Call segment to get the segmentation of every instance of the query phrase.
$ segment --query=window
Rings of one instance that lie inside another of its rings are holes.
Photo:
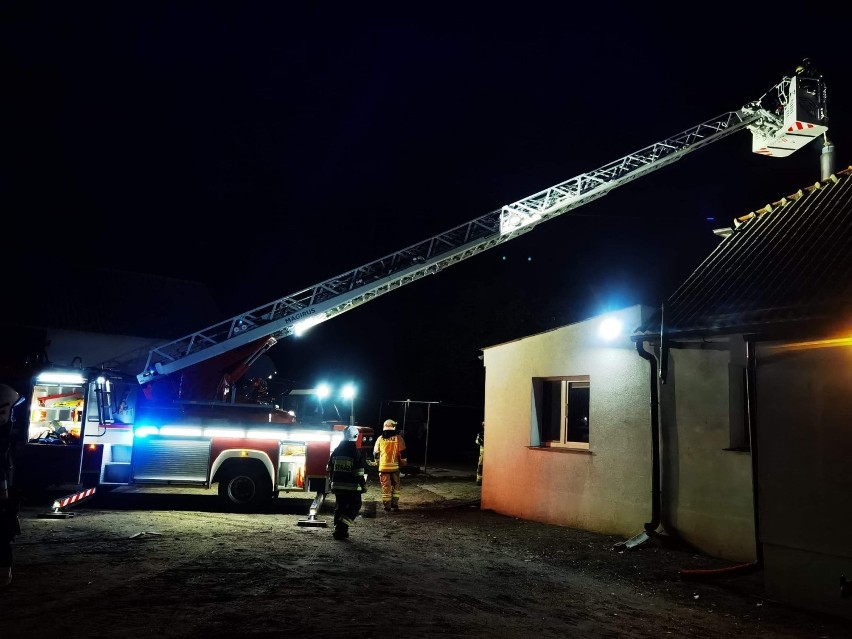
[[[730,440],[729,450],[740,451],[750,451],[750,446],[748,419],[748,411],[747,392],[748,384],[746,367],[737,363],[729,363],[729,406]]]
[[[588,377],[571,377],[567,378],[534,380],[534,394],[541,398],[537,403],[538,425],[540,445],[556,447],[589,448],[590,381]]]
[[[86,418],[87,422],[105,424],[120,423],[129,424],[134,421],[135,406],[138,384],[118,379],[104,379],[103,382],[97,381],[90,384]]]

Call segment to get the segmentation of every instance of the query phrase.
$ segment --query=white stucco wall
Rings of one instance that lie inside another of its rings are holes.
[[[484,348],[486,443],[481,507],[515,517],[629,537],[642,531],[644,523],[651,519],[651,478],[650,377],[649,364],[638,355],[629,335],[650,309],[636,305],[611,314],[621,319],[626,333],[613,343],[605,343],[597,333],[602,316],[516,341]],[[539,377],[588,375],[590,379],[590,443],[588,452],[531,447],[532,378]]]
[[[774,598],[795,605],[852,618],[852,596],[840,597],[840,578],[852,579],[852,398],[852,348],[847,344],[804,343],[796,345],[762,345],[757,356],[757,411],[760,538],[763,545],[766,589]]]
[[[129,373],[140,373],[144,368],[149,349],[161,344],[165,340],[128,336],[114,335],[57,329],[49,329],[46,336],[50,343],[47,348],[47,354],[50,361],[59,366],[71,366],[75,358],[81,358],[83,367],[100,365],[104,362],[119,360],[123,365],[122,370]]]
[[[728,450],[730,443],[731,412],[742,410],[742,406],[732,406],[729,397],[729,364],[731,355],[726,344],[716,344],[714,348],[670,349],[667,383],[661,387],[663,521],[666,528],[673,530],[685,541],[707,554],[736,561],[749,562],[756,558],[751,460],[751,453]]]

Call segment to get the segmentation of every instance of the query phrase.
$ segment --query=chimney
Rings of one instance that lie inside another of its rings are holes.
[[[824,144],[821,151],[820,160],[821,180],[827,180],[834,172],[834,145],[830,142],[826,132],[824,135]]]

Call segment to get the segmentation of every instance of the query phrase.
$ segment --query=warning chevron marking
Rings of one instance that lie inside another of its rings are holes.
[[[814,128],[814,125],[809,123],[803,123],[797,120],[794,125],[789,126],[787,130],[788,132],[792,132],[795,130],[802,130],[806,128]]]
[[[83,491],[76,493],[54,501],[53,506],[54,510],[64,508],[75,504],[95,494],[96,488],[92,487]]]

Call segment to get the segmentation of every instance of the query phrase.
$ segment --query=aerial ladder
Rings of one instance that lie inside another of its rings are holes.
[[[136,377],[142,386],[235,349],[255,344],[265,352],[280,340],[360,306],[376,298],[525,234],[539,224],[568,212],[601,197],[618,187],[680,160],[688,154],[744,129],[752,131],[752,152],[769,157],[786,157],[820,136],[825,136],[825,146],[829,147],[827,136],[826,86],[822,78],[806,65],[800,67],[756,100],[614,161],[588,173],[584,173],[389,255],[186,336],[150,349],[144,369]]]

